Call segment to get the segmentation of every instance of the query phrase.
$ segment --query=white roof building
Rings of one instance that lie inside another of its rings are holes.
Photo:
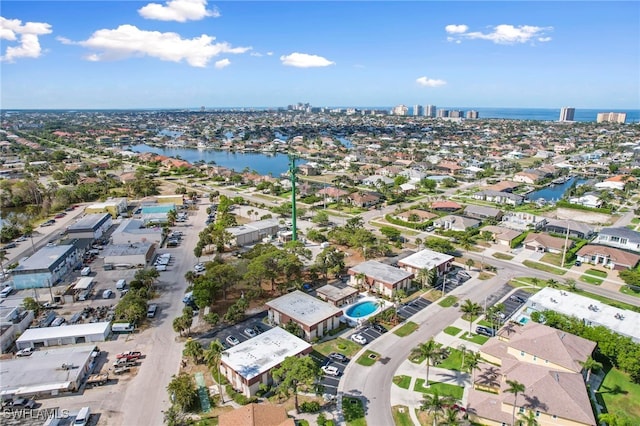
[[[399,266],[409,272],[416,274],[421,270],[426,269],[428,270],[437,269],[439,275],[441,275],[449,270],[451,264],[454,260],[454,257],[450,255],[434,251],[428,249],[424,249],[398,261]]]
[[[45,347],[90,342],[100,342],[105,341],[111,330],[111,322],[98,322],[93,323],[70,325],[56,327],[30,328],[26,330],[16,341],[16,345],[19,350],[25,348],[41,346]]]
[[[279,327],[275,327],[257,336],[228,349],[222,352],[221,365],[221,371],[230,382],[234,388],[249,397],[257,391],[261,383],[270,384],[272,380],[270,371],[279,366],[286,357],[295,356],[311,352],[312,348],[309,343],[291,334]]]

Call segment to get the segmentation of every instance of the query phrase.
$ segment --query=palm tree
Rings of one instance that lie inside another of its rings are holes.
[[[593,371],[597,371],[602,368],[603,365],[599,362],[595,360],[590,356],[583,362],[579,362],[581,366],[582,366],[584,371],[586,371],[586,377],[585,381],[588,385],[590,378],[591,372]]]
[[[437,424],[444,426],[458,426],[463,423],[459,417],[459,410],[453,407],[446,407],[444,411],[444,416],[442,420]]]
[[[538,423],[537,417],[534,411],[530,410],[529,410],[525,413],[519,413],[519,415],[518,426],[539,426],[539,421]]]
[[[31,241],[32,251],[32,253],[35,253],[35,247],[33,239],[33,226],[29,223],[28,223],[24,225],[23,230],[24,235],[29,237]]]
[[[214,367],[217,371],[218,378],[217,381],[219,389],[220,398],[220,402],[223,403],[224,402],[222,385],[220,375],[220,365],[221,361],[222,353],[225,349],[221,342],[217,338],[210,343],[209,348],[204,351],[204,359],[208,367],[213,370]]]
[[[472,332],[471,330],[473,321],[474,321],[475,317],[479,315],[482,311],[482,307],[478,304],[474,302],[467,298],[460,307],[460,311],[464,314],[469,322],[469,336],[471,336]]]
[[[457,348],[461,353],[461,370],[464,368],[465,356],[467,352],[467,349],[465,345],[464,344],[460,344]]]
[[[519,394],[525,392],[525,385],[515,380],[511,380],[507,379],[506,383],[507,383],[508,387],[504,392],[513,393],[514,395],[514,400],[512,412],[512,425],[515,425],[515,413],[517,405],[517,398]]]
[[[420,408],[426,411],[433,416],[433,426],[436,426],[437,424],[438,415],[443,412],[446,406],[453,404],[454,400],[450,397],[446,396],[441,397],[436,389],[432,394],[425,394],[425,399],[423,400]]]
[[[436,341],[432,338],[425,343],[420,344],[412,350],[411,354],[411,358],[420,358],[424,357],[426,360],[426,372],[425,387],[429,387],[429,372],[431,363],[439,358],[442,352],[439,344],[435,342]]]
[[[557,280],[551,278],[547,280],[547,284],[548,286],[553,288],[557,288],[559,283],[558,282]]]
[[[197,365],[203,357],[204,351],[200,342],[196,340],[189,338],[185,344],[185,347],[183,351],[184,355],[192,357],[194,361]]]
[[[532,284],[536,287],[538,287],[540,282],[539,278],[535,277],[531,278],[531,280]]]
[[[472,386],[475,381],[475,372],[478,368],[479,364],[481,360],[481,353],[477,352],[468,351],[466,359],[466,365],[468,372],[472,374]]]

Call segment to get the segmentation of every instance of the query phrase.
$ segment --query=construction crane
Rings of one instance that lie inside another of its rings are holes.
[[[295,164],[296,160],[296,156],[293,154],[289,154],[289,174],[291,182],[292,189],[291,200],[292,208],[291,206],[292,220],[291,219],[292,227],[292,241],[297,241],[297,225],[296,202],[296,177],[298,170]]]

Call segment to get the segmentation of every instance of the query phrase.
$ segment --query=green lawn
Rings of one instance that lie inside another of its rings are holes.
[[[439,302],[438,304],[443,307],[450,307],[454,305],[457,301],[458,300],[457,297],[450,295],[449,295]]]
[[[444,383],[429,381],[429,387],[424,387],[425,380],[421,378],[418,378],[414,386],[414,391],[424,393],[432,393],[437,390],[438,394],[441,396],[450,396],[458,400],[462,398],[464,390],[463,386],[458,386]]]
[[[449,348],[450,353],[448,357],[440,363],[435,366],[446,369],[451,370],[455,370],[460,371],[461,367],[462,357],[462,353],[460,350],[453,348]]]
[[[561,269],[548,265],[528,260],[523,261],[523,263],[526,266],[530,268],[539,270],[551,273],[557,275],[564,275],[566,272],[566,270]]]
[[[619,289],[621,293],[637,297],[640,297],[640,287],[634,286],[623,286]]]
[[[459,328],[451,326],[448,326],[443,330],[445,334],[447,334],[453,336],[457,336],[462,330]]]
[[[498,252],[496,252],[492,254],[492,256],[498,259],[505,260],[511,260],[515,257],[510,255]]]
[[[400,337],[404,337],[410,334],[416,330],[417,330],[419,326],[415,323],[411,321],[409,321],[402,326],[393,332]]]
[[[395,426],[413,426],[413,422],[409,414],[409,407],[400,405],[402,406],[396,406],[392,407],[392,413],[394,421]]]
[[[343,413],[345,421],[348,426],[366,426],[364,408],[361,400],[357,398],[343,397]]]
[[[489,340],[489,337],[477,334],[478,335],[472,335],[472,337],[468,337],[466,333],[460,337],[464,340],[465,340],[473,342],[481,345],[485,343],[485,342]]]
[[[607,374],[602,384],[597,393],[604,401],[606,405],[607,412],[612,413],[629,420],[630,424],[636,425],[640,424],[640,385],[632,383],[628,375],[618,369],[612,368]]]
[[[606,278],[608,274],[607,273],[606,271],[603,271],[595,269],[590,269],[586,271],[585,274],[595,276],[595,277]]]
[[[370,366],[374,364],[380,356],[378,353],[368,350],[358,358],[357,363],[364,366]]]
[[[393,379],[393,383],[403,389],[409,389],[411,378],[410,376],[402,375],[398,375],[400,376],[395,376]]]
[[[342,338],[338,338],[331,340],[315,345],[314,346],[314,350],[325,356],[332,352],[336,352],[341,353],[349,357],[353,356],[356,353],[363,347],[356,343],[346,339]]]
[[[586,274],[585,274],[580,277],[580,281],[583,282],[594,285],[600,285],[603,281],[602,279]]]

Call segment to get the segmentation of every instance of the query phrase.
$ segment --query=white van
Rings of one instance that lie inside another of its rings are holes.
[[[102,295],[103,299],[108,299],[112,296],[113,292],[111,289],[108,289],[104,290]]]
[[[156,314],[158,307],[156,304],[152,304],[148,306],[147,315],[148,318],[154,318]]]
[[[87,266],[88,267],[84,267],[81,271],[81,276],[87,276],[91,274],[91,268]]]
[[[0,292],[0,296],[1,298],[5,298],[9,296],[13,291],[13,287],[11,286],[5,286]]]
[[[130,323],[113,323],[111,327],[112,332],[116,333],[123,332],[133,332],[135,327]]]
[[[90,416],[91,416],[89,407],[82,407],[76,416],[73,425],[76,426],[85,426],[88,424]]]
[[[126,284],[126,280],[125,279],[121,279],[117,281],[116,285],[116,289],[118,290],[122,290],[125,288]]]

